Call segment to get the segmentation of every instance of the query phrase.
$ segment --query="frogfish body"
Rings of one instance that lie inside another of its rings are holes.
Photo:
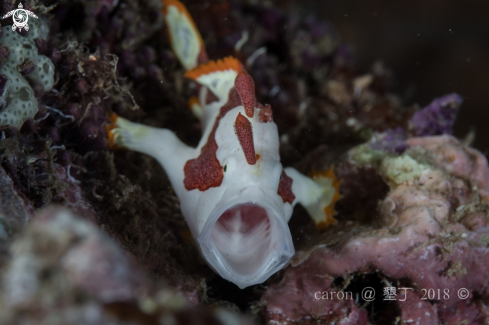
[[[186,76],[200,85],[199,98],[189,101],[190,108],[201,121],[203,134],[198,147],[192,148],[184,144],[169,130],[150,127],[131,122],[121,117],[114,117],[115,128],[111,129],[109,136],[115,145],[148,154],[158,160],[168,176],[181,205],[181,210],[203,256],[211,268],[221,276],[242,288],[263,282],[285,265],[295,253],[288,222],[297,203],[305,207],[319,228],[332,221],[332,206],[338,197],[336,182],[332,177],[319,175],[313,179],[303,175],[293,168],[284,168],[280,162],[278,129],[273,121],[271,105],[263,105],[256,101],[253,79],[238,60],[232,57],[209,62],[201,37],[185,7],[178,0],[163,0],[163,13],[174,52],[187,71]]]

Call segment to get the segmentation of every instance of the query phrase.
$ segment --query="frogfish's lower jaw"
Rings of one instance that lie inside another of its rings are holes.
[[[234,283],[241,288],[264,282],[272,275],[283,267],[295,253],[289,228],[285,219],[279,210],[266,202],[252,202],[236,203],[213,211],[198,239],[202,252],[207,261],[214,270],[225,279]]]

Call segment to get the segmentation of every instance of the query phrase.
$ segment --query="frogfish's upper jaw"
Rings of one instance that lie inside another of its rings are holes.
[[[256,199],[251,201],[232,202],[228,205],[216,208],[209,218],[198,239],[203,255],[212,268],[225,279],[234,283],[241,288],[264,282],[272,275],[283,267],[295,253],[289,228],[280,210],[275,208],[263,199]]]

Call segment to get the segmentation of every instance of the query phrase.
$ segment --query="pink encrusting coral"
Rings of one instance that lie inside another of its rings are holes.
[[[451,136],[439,136],[407,139],[409,147],[403,155],[385,153],[381,158],[370,159],[371,155],[359,147],[350,151],[348,163],[352,166],[369,166],[375,168],[390,187],[390,191],[378,206],[375,221],[369,224],[353,221],[344,222],[326,231],[317,244],[296,254],[280,283],[271,286],[262,298],[267,304],[267,316],[269,320],[302,324],[313,323],[314,318],[329,321],[336,320],[343,324],[367,324],[366,320],[350,319],[357,311],[355,305],[349,312],[339,316],[334,316],[334,310],[348,303],[335,297],[331,300],[317,299],[317,293],[332,290],[348,292],[356,289],[348,284],[360,280],[368,274],[374,274],[382,279],[383,285],[378,284],[376,300],[383,300],[383,288],[394,287],[398,294],[391,310],[402,322],[418,324],[457,324],[464,319],[460,315],[466,313],[469,323],[481,315],[488,321],[489,316],[483,312],[484,306],[479,297],[489,297],[487,270],[489,266],[487,195],[489,186],[489,170],[486,158],[476,150],[468,148]],[[429,289],[442,293],[440,298],[428,296]],[[464,293],[462,289],[467,289],[468,296],[462,299],[458,296]],[[364,282],[356,294],[368,285]]]
[[[445,135],[438,137],[412,138],[407,141],[408,145],[413,146],[420,146],[432,154],[431,156],[442,169],[458,177],[462,178],[467,177],[473,185],[478,186],[479,194],[489,202],[489,171],[487,159],[476,150],[463,145],[453,137]]]

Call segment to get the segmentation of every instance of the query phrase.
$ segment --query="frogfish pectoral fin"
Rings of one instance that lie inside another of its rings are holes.
[[[337,224],[337,220],[333,216],[335,215],[334,204],[342,197],[339,193],[340,180],[335,177],[333,166],[329,170],[320,172],[314,171],[310,175],[314,182],[320,186],[323,192],[322,197],[318,200],[319,204],[318,209],[323,210],[311,215],[318,230],[322,230],[333,224]]]
[[[293,168],[289,167],[285,169],[287,173],[292,179],[292,190],[296,197],[294,203],[299,203],[305,208],[312,219],[317,229],[322,230],[329,226],[337,223],[336,219],[333,217],[335,213],[334,205],[341,197],[339,193],[340,180],[337,179],[332,168],[327,171],[319,172],[313,171],[310,177],[305,176]]]

